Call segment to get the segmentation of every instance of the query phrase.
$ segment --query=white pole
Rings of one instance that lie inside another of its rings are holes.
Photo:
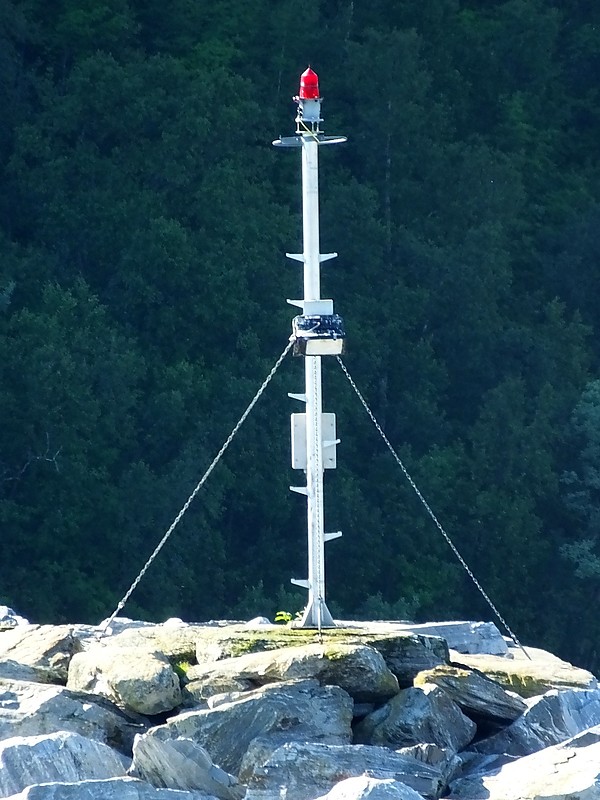
[[[304,270],[304,301],[320,300],[320,252],[319,229],[319,217],[318,142],[314,136],[304,134],[302,138],[302,175]]]
[[[307,490],[308,576],[308,601],[302,621],[303,625],[320,628],[334,624],[325,601],[324,535],[323,480],[322,395],[321,356],[305,356],[306,435],[307,451]],[[319,188],[318,181],[318,142],[314,136],[305,134],[302,138],[303,251],[304,259],[304,302],[320,300]]]

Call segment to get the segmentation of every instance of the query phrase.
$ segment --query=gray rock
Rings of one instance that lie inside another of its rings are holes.
[[[248,680],[257,685],[296,679],[315,678],[322,684],[335,685],[345,690],[358,702],[383,702],[399,692],[398,681],[389,669],[380,653],[374,648],[359,644],[311,644],[307,645],[253,653],[191,668],[187,676],[193,680],[208,681],[235,679]]]
[[[48,734],[60,731],[71,731],[91,739],[105,743],[128,754],[131,753],[134,735],[144,731],[147,726],[142,718],[128,715],[103,698],[92,695],[70,691],[61,686],[25,682],[0,680],[0,739]]]
[[[396,676],[401,687],[410,687],[417,673],[449,662],[449,651],[445,640],[439,637],[408,633],[398,633],[373,639],[369,644],[377,649],[381,654],[392,673]]]
[[[0,742],[0,797],[6,797],[17,793],[34,784],[57,781],[68,782],[116,777],[125,775],[129,761],[105,744],[90,740],[76,733],[60,732],[48,735],[25,737],[16,737]]]
[[[173,629],[175,628],[180,629],[189,627],[181,618],[175,617],[170,617],[162,623],[163,628],[171,628]]]
[[[195,655],[197,644],[203,635],[207,635],[213,628],[205,625],[191,624],[182,626],[166,624],[164,625],[129,625],[106,640],[102,640],[106,645],[126,649],[140,650],[146,652],[160,652],[174,663],[179,660],[185,660],[195,664]]]
[[[156,624],[151,622],[137,621],[130,618],[116,616],[108,626],[108,618],[102,621],[97,627],[97,636],[102,640],[106,637],[111,637],[130,629],[149,628],[155,628]]]
[[[528,755],[544,748],[564,741],[592,727],[600,725],[600,690],[571,689],[563,691],[551,690],[544,695],[533,699],[529,707],[520,718],[503,731],[479,742],[471,748],[476,752],[486,754],[505,754],[519,756]]]
[[[488,774],[458,780],[451,784],[450,796],[454,800],[548,800],[600,800],[600,727],[594,727],[563,743],[549,747],[504,765]]]
[[[447,643],[449,648],[459,653],[476,654],[505,655],[508,650],[507,643],[495,624],[490,622],[453,621],[451,622],[437,622],[406,626],[406,630],[416,633],[443,637]]]
[[[0,662],[0,680],[8,680],[29,681],[43,683],[55,683],[57,679],[56,671],[49,668],[26,665],[10,659],[2,659]]]
[[[231,692],[218,693],[208,698],[206,702],[206,707],[212,709],[225,704],[234,702],[242,698],[245,692],[240,691],[233,691]]]
[[[186,792],[154,787],[147,783],[131,777],[124,777],[100,780],[88,780],[75,783],[63,782],[56,782],[30,786],[19,793],[11,796],[6,800],[210,800],[211,796],[198,791]]]
[[[240,777],[248,784],[250,796],[258,796],[258,792],[271,794],[284,787],[286,800],[308,800],[328,792],[341,780],[364,775],[375,778],[390,779],[403,783],[427,798],[438,798],[445,787],[439,771],[434,767],[386,748],[361,745],[329,745],[317,743],[288,742],[273,752],[264,763],[256,763],[251,770],[247,769]]]
[[[423,671],[417,675],[414,682],[416,686],[427,684],[434,684],[441,688],[465,713],[496,720],[515,720],[526,710],[527,704],[517,695],[508,692],[499,684],[483,674],[473,670],[447,665],[441,665],[430,670]]]
[[[343,780],[338,783],[324,796],[317,800],[423,800],[423,796],[412,789],[405,784],[392,779],[379,779],[366,776],[360,776]]]
[[[362,719],[375,710],[376,706],[374,703],[358,703],[354,702],[353,715],[355,721]]]
[[[183,738],[163,740],[155,736],[142,735],[136,737],[133,750],[134,758],[130,773],[156,786],[184,790],[200,790],[223,800],[240,800],[244,792],[237,779],[214,764],[207,751],[192,740]]]
[[[284,735],[287,740],[318,741],[339,744],[351,741],[352,701],[346,692],[335,686],[322,687],[314,680],[266,686],[248,693],[236,701],[220,705],[215,708],[188,712],[177,715],[165,724],[151,729],[147,736],[156,736],[164,740],[181,737],[191,739],[206,749],[215,763],[237,776],[245,753],[254,739],[273,735],[279,744],[278,735]]]
[[[27,625],[29,624],[28,620],[18,614],[11,608],[5,605],[0,605],[0,631],[4,631],[9,630],[20,625]]]
[[[462,764],[461,758],[450,750],[430,743],[421,743],[411,746],[398,748],[396,752],[410,757],[434,767],[439,770],[442,782],[446,785],[457,776],[461,770]]]
[[[111,642],[108,646],[99,644],[73,657],[69,669],[67,686],[71,689],[91,692],[107,697],[118,705],[141,714],[153,715],[172,710],[181,704],[182,700],[179,680],[166,656],[161,653],[114,646]]]
[[[90,626],[53,625],[20,625],[11,630],[3,632],[0,636],[0,660],[11,660],[31,667],[42,668],[57,683],[66,683],[69,665],[72,656],[83,649],[83,641],[94,638],[95,629]]]
[[[211,705],[210,701],[216,698],[223,698],[227,701],[233,699],[232,695],[241,693],[256,688],[250,680],[239,678],[232,675],[228,676],[217,673],[203,678],[189,680],[194,675],[192,667],[188,674],[188,681],[184,683],[182,690],[182,702],[185,707],[194,707]]]
[[[340,621],[336,623],[345,628],[354,628],[367,630],[371,633],[400,633],[439,637],[447,641],[447,647],[462,653],[485,653],[495,655],[504,655],[510,647],[494,623],[475,621],[453,621],[422,623],[416,623],[405,621]]]
[[[355,741],[375,745],[382,745],[395,748],[423,743],[433,743],[442,748],[447,748],[454,753],[466,747],[472,740],[476,732],[476,725],[460,711],[459,707],[439,688],[431,685],[404,689],[395,697],[361,721],[355,728]]]
[[[447,783],[452,784],[459,779],[467,778],[472,779],[477,778],[482,779],[485,775],[496,773],[507,764],[512,763],[519,757],[504,754],[484,755],[467,750],[455,755],[460,764]]]
[[[526,647],[529,658],[519,648],[511,648],[506,657],[487,655],[470,655],[451,652],[452,663],[456,666],[476,669],[500,684],[505,688],[514,691],[522,697],[527,698],[543,694],[550,689],[564,689],[575,688],[598,689],[598,681],[592,673],[572,665],[547,652],[536,648]]]
[[[380,652],[392,673],[396,675],[401,686],[409,686],[418,672],[449,661],[449,653],[446,641],[439,637],[419,635],[399,630],[380,630],[374,622],[372,631],[369,627],[372,623],[363,623],[363,627],[326,629],[322,631],[322,643],[326,645],[359,644],[370,646]],[[212,628],[205,628],[200,632],[196,649],[196,659],[199,665],[251,653],[321,643],[316,631],[290,628],[278,625],[266,626],[250,629],[242,625],[238,626],[232,625]]]

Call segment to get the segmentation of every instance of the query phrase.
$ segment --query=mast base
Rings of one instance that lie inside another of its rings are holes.
[[[335,628],[336,625],[324,600],[316,600],[309,601],[309,605],[305,609],[301,620],[293,624],[294,628],[314,629],[331,628]]]

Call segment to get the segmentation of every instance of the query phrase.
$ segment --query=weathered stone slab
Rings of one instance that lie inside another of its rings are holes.
[[[91,739],[105,743],[129,755],[135,734],[143,732],[148,726],[142,718],[125,713],[102,697],[70,691],[61,686],[24,682],[0,680],[0,740],[11,738],[54,733],[60,731],[71,731]]]
[[[163,740],[180,737],[189,738],[206,749],[215,763],[230,773],[238,776],[242,760],[251,743],[257,738],[274,736],[279,745],[278,735],[284,735],[289,740],[320,741],[338,744],[351,742],[352,700],[346,692],[335,686],[321,687],[314,679],[292,683],[269,685],[253,691],[233,702],[220,705],[214,708],[188,712],[177,715],[164,724],[151,729],[147,735],[157,736]]]
[[[477,621],[452,621],[448,622],[436,622],[406,626],[407,631],[424,635],[441,636],[447,643],[449,648],[459,653],[476,654],[505,655],[508,651],[508,647],[504,638],[494,623]]]
[[[108,625],[108,618],[102,621],[96,628],[98,638],[102,640],[106,637],[111,637],[123,632],[125,630],[133,628],[137,629],[142,628],[152,628],[156,627],[156,623],[144,621],[134,620],[127,617],[117,616]]]
[[[248,784],[250,796],[264,791],[273,792],[285,785],[287,800],[310,800],[329,791],[341,780],[364,775],[375,778],[390,779],[403,783],[426,798],[438,798],[444,787],[439,771],[434,767],[395,752],[387,748],[362,745],[329,745],[317,743],[288,742],[274,751],[264,763],[254,765],[252,771],[244,772],[241,777]]]
[[[0,633],[0,659],[14,661],[28,666],[47,670],[47,676],[57,683],[66,684],[69,665],[72,656],[83,649],[83,640],[94,637],[95,629],[90,626],[53,625],[20,625],[10,630]]]
[[[19,793],[11,796],[6,800],[210,800],[211,796],[199,791],[189,792],[154,787],[147,783],[131,777],[124,777],[100,780],[88,780],[75,783],[71,782],[56,782],[30,786]]]
[[[456,666],[464,666],[478,670],[488,677],[525,698],[543,694],[550,689],[582,688],[587,689],[598,689],[598,681],[592,673],[572,665],[543,650],[527,647],[526,651],[530,659],[519,648],[511,648],[507,657],[459,654],[451,652],[452,664]]]
[[[167,621],[167,623],[158,625],[124,625],[119,632],[102,641],[107,645],[125,649],[129,648],[146,652],[160,652],[173,662],[181,660],[187,660],[194,664],[197,643],[205,635],[216,629],[202,624],[175,625]]]
[[[32,784],[56,781],[66,781],[71,782],[89,779],[99,779],[124,776],[129,761],[106,745],[100,742],[90,740],[75,733],[59,732],[45,736],[17,737],[0,742],[0,797],[6,797],[19,792]]]
[[[155,786],[184,790],[200,790],[221,800],[241,800],[245,790],[234,777],[215,765],[205,749],[190,739],[180,738],[163,740],[155,736],[142,735],[136,737],[133,749],[134,756],[130,774],[140,777]]]
[[[325,795],[317,800],[423,800],[423,796],[412,789],[405,784],[392,779],[378,779],[362,775],[358,777],[349,778],[339,782]]]
[[[360,644],[370,646],[380,652],[390,670],[398,679],[401,686],[409,686],[417,672],[449,661],[448,649],[445,641],[439,637],[414,634],[401,631],[393,632],[386,631],[380,632],[357,628],[322,630],[323,645]],[[197,663],[202,664],[252,653],[310,644],[320,644],[318,632],[312,630],[288,628],[284,626],[262,626],[253,630],[240,625],[204,629],[197,643],[196,654]]]
[[[557,744],[573,737],[587,729],[600,725],[600,690],[586,690],[575,689],[563,691],[551,690],[544,695],[534,698],[524,714],[503,731],[476,744],[471,748],[476,752],[486,754],[505,754],[517,756],[528,755],[549,746]]]
[[[438,687],[430,685],[414,687],[403,690],[388,702],[356,725],[354,735],[355,742],[391,747],[395,749],[422,743],[431,743],[447,749],[454,753],[466,747],[472,740],[477,730],[476,724],[462,713],[457,705]]]
[[[197,681],[213,681],[217,678],[249,680],[256,685],[298,679],[315,678],[322,684],[335,685],[345,690],[358,702],[383,702],[399,692],[398,681],[388,668],[381,654],[374,648],[359,644],[330,643],[326,644],[313,644],[249,654],[191,668],[188,672],[188,678]]]
[[[526,710],[527,705],[520,697],[508,692],[499,684],[478,671],[447,665],[441,665],[430,670],[423,671],[416,676],[414,682],[417,687],[426,684],[433,684],[441,688],[465,713],[497,720],[515,720]]]
[[[179,680],[168,659],[163,653],[114,646],[111,642],[108,646],[99,644],[92,648],[73,657],[69,669],[67,687],[71,689],[92,692],[106,697],[120,706],[145,715],[153,715],[172,710],[181,704],[182,700]]]
[[[595,727],[561,744],[546,748],[535,753],[515,760],[486,775],[460,779],[451,784],[450,797],[454,800],[547,800],[600,800],[600,727]]]

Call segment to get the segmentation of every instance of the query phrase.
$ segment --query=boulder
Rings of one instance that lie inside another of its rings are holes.
[[[414,682],[416,686],[431,684],[438,686],[468,715],[504,721],[517,719],[526,709],[527,705],[519,696],[507,691],[499,684],[478,671],[447,665],[441,665],[430,670],[423,671],[416,676]]]
[[[140,650],[146,652],[160,652],[173,663],[184,660],[194,663],[197,644],[202,637],[210,633],[215,628],[200,624],[179,625],[168,622],[158,625],[125,624],[116,628],[118,632],[106,639],[101,639],[104,644],[124,649]]]
[[[351,742],[352,700],[346,692],[335,686],[321,687],[314,679],[284,684],[269,685],[248,693],[233,702],[221,704],[212,709],[203,709],[179,714],[163,725],[150,729],[147,736],[156,736],[164,740],[181,737],[191,739],[206,749],[215,763],[232,774],[238,775],[243,758],[253,740],[259,737],[273,738],[273,747],[279,746],[282,736],[288,740],[317,741],[338,744]]]
[[[6,797],[17,793],[34,784],[56,781],[74,782],[89,779],[99,779],[124,776],[129,762],[125,758],[103,743],[88,739],[76,733],[58,732],[47,735],[14,738],[0,741],[0,797]]]
[[[55,683],[57,679],[56,671],[49,668],[25,665],[11,659],[2,659],[0,662],[0,681],[6,680],[29,681],[43,683]]]
[[[338,783],[324,796],[316,800],[422,800],[423,796],[412,789],[405,784],[392,779],[378,779],[363,775],[343,780]]]
[[[437,745],[429,743],[421,743],[410,746],[397,748],[396,752],[400,754],[408,756],[436,768],[440,773],[441,779],[444,784],[448,784],[460,771],[462,765],[462,761],[460,757],[447,748],[441,748]]]
[[[592,727],[600,726],[600,690],[585,690],[574,689],[562,691],[551,690],[542,696],[534,698],[523,715],[504,730],[497,734],[481,741],[472,747],[475,752],[486,754],[506,754],[516,756],[528,755],[544,748],[564,741]]]
[[[451,652],[452,664],[478,670],[488,677],[525,698],[543,694],[550,689],[562,689],[575,688],[594,689],[598,688],[598,682],[592,673],[572,665],[545,651],[536,648],[526,647],[529,658],[518,648],[511,648],[506,657],[486,655],[468,655]]]
[[[483,778],[485,775],[494,773],[498,771],[507,764],[516,761],[517,757],[504,754],[484,755],[476,753],[471,750],[465,750],[455,756],[459,763],[458,767],[448,783],[453,785],[453,782],[465,777],[472,779],[476,777]]]
[[[376,637],[371,637],[372,641],[364,642],[369,644],[380,652],[390,670],[397,678],[400,686],[404,688],[411,686],[416,675],[422,671],[449,662],[449,651],[445,640],[439,637],[408,633],[399,633]]]
[[[96,630],[90,626],[58,625],[21,625],[0,634],[0,659],[14,661],[35,668],[41,668],[49,681],[66,684],[69,664],[73,655],[83,649],[85,640],[92,640]]]
[[[330,745],[318,743],[287,742],[272,753],[264,763],[248,764],[240,777],[248,784],[248,796],[260,796],[267,800],[279,800],[281,787],[285,787],[285,800],[310,800],[329,791],[341,780],[364,775],[375,778],[394,780],[405,784],[426,798],[438,798],[445,786],[437,768],[395,752],[387,748],[362,745]]]
[[[547,800],[600,800],[600,726],[590,729],[567,741],[544,749],[506,764],[487,774],[462,778],[452,783],[449,797],[453,800]]]
[[[98,640],[104,640],[105,637],[110,637],[118,634],[127,629],[134,628],[152,628],[156,627],[156,623],[144,621],[140,621],[125,617],[117,616],[108,625],[109,618],[102,621],[96,628],[96,636]]]
[[[252,681],[239,678],[233,675],[222,675],[217,671],[202,678],[193,679],[192,667],[183,683],[182,694],[182,706],[189,707],[213,706],[211,702],[217,698],[234,699],[233,696],[256,688]]]
[[[218,693],[208,698],[206,702],[206,707],[211,709],[224,704],[234,702],[242,698],[245,692],[239,691],[231,691],[233,692]]]
[[[383,702],[399,692],[398,680],[390,671],[380,653],[374,648],[359,644],[330,644],[314,644],[253,653],[191,668],[186,676],[194,681],[237,680],[248,680],[256,685],[307,678],[316,678],[321,684],[336,685],[345,690],[358,702]]]
[[[425,636],[399,631],[384,631],[380,632],[357,628],[324,629],[320,638],[317,631],[306,629],[297,629],[279,625],[261,626],[255,629],[234,625],[215,628],[205,628],[197,642],[196,659],[200,665],[223,659],[264,651],[315,644],[333,645],[346,644],[360,644],[369,646],[379,651],[392,673],[396,675],[401,686],[410,686],[415,675],[420,671],[449,661],[449,653],[445,641],[439,637]]]
[[[397,748],[424,743],[431,743],[455,753],[468,745],[476,734],[476,726],[442,690],[432,684],[404,689],[387,703],[366,717],[355,726],[354,737],[356,742]]]
[[[145,780],[155,786],[184,790],[200,790],[223,800],[240,800],[244,793],[244,789],[235,778],[214,764],[207,751],[201,746],[189,739],[181,738],[163,740],[155,736],[141,735],[136,737],[133,750],[133,763],[129,773]]]
[[[495,624],[490,622],[455,621],[439,622],[402,626],[405,630],[417,634],[443,637],[449,648],[459,653],[476,654],[505,655],[508,650],[507,643]]]
[[[16,737],[31,736],[66,731],[74,732],[93,740],[105,743],[127,754],[131,753],[134,735],[144,731],[148,726],[142,718],[125,713],[102,697],[70,691],[61,686],[25,682],[0,680],[0,740]]]
[[[73,657],[69,669],[67,687],[71,689],[91,692],[107,697],[118,705],[141,714],[154,715],[172,710],[181,704],[182,700],[179,680],[168,658],[160,652],[148,651],[99,644]]]
[[[28,620],[20,616],[11,608],[5,605],[0,605],[0,631],[10,630],[20,625],[27,625],[29,624]]]
[[[65,782],[55,782],[30,786],[19,793],[11,796],[6,800],[210,800],[211,796],[198,791],[186,792],[154,787],[147,783],[131,777],[124,777],[100,780],[88,780],[75,783]]]

